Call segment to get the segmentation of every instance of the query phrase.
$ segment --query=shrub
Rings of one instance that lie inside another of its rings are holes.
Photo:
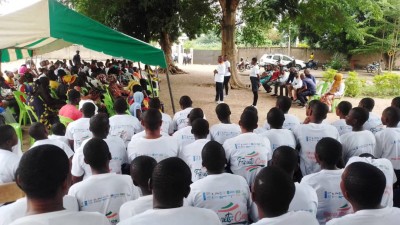
[[[373,78],[373,82],[376,88],[377,94],[384,96],[389,96],[400,95],[400,88],[399,90],[400,84],[400,75],[388,72],[381,75],[377,75]]]
[[[339,53],[335,53],[331,58],[331,60],[327,63],[327,67],[337,70],[340,70],[348,67],[348,62],[345,55]]]
[[[330,82],[329,83],[333,82],[334,78],[335,74],[336,75],[338,71],[334,69],[329,68],[325,71],[324,71],[322,75],[323,75],[322,80],[326,82]]]
[[[352,71],[351,73],[350,71],[345,81],[345,96],[354,97],[355,97],[361,94],[363,87],[365,87],[365,83],[366,81],[360,78],[356,72]]]

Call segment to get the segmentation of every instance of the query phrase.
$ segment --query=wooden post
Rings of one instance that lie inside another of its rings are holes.
[[[173,113],[174,115],[176,112],[174,102],[173,97],[171,85],[169,75],[170,77],[170,73],[168,69],[165,71],[167,71],[166,76],[167,76],[167,80],[169,92],[171,102]]]

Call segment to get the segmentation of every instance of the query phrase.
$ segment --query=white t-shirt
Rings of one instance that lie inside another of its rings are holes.
[[[341,170],[322,170],[319,172],[305,176],[302,179],[301,184],[305,183],[309,185],[315,189],[318,197],[318,201],[317,218],[320,224],[323,225],[328,221],[334,218],[342,217],[347,214],[352,213],[352,209],[351,205],[344,197],[340,187],[341,177],[344,170],[340,169]]]
[[[122,139],[117,137],[109,136],[104,140],[107,144],[112,158],[109,164],[111,174],[113,173],[121,174],[121,166],[125,163],[129,163],[127,154],[125,144]],[[81,147],[75,150],[75,153],[73,157],[72,162],[71,174],[77,177],[84,176],[83,179],[88,178],[92,174],[90,166],[84,162],[83,149],[85,145],[90,139],[88,139],[83,142]]]
[[[287,129],[293,131],[293,130],[296,126],[300,125],[300,120],[295,115],[289,114],[284,114],[285,118],[285,120],[282,126],[283,129]],[[263,127],[263,128],[267,130],[271,129],[270,128],[270,126],[266,120]]]
[[[148,210],[153,208],[153,195],[146,195],[148,196],[143,196],[138,198],[138,199],[126,202],[120,207],[119,214],[120,221],[123,221],[129,218],[142,213]]]
[[[125,143],[127,145],[131,139],[133,135],[142,131],[142,127],[138,119],[135,117],[131,115],[115,115],[109,118],[110,126],[110,136],[116,136],[121,138]]]
[[[271,129],[259,135],[266,137],[270,142],[271,147],[272,151],[281,146],[289,146],[293,148],[297,147],[296,146],[296,141],[292,131],[291,131],[287,129]]]
[[[223,146],[225,150],[228,163],[230,163],[230,168],[234,174],[240,175],[244,177],[250,186],[253,182],[257,173],[259,168],[264,167],[271,158],[272,156],[272,152],[269,140],[266,138],[254,133],[243,133],[233,138],[226,140]]]
[[[161,136],[160,138],[154,139],[147,139],[143,137],[137,138],[132,139],[128,146],[128,151],[127,149],[129,161],[130,162],[135,158],[141,155],[144,155],[152,157],[158,162],[162,160],[170,157],[174,157],[178,156],[178,145],[177,141],[173,137],[167,136]]]
[[[327,225],[376,225],[380,224],[385,225],[398,225],[400,216],[400,209],[395,207],[389,207],[385,208],[368,210],[360,210],[352,214],[347,215],[343,217],[334,219],[328,222]]]
[[[176,113],[175,114],[173,118],[173,124],[174,130],[179,130],[187,126],[188,126],[188,115],[191,111],[193,108],[191,107],[189,107]]]
[[[241,129],[239,125],[235,124],[228,124],[221,123],[211,126],[210,131],[211,140],[213,140],[218,142],[221,144],[223,144],[226,140],[237,136],[240,134],[241,134]]]
[[[16,154],[8,150],[0,149],[0,184],[11,182],[15,181],[15,173],[18,167],[20,159],[20,157]]]
[[[367,153],[371,154],[375,156],[376,156],[375,152],[376,142],[375,137],[372,132],[368,130],[364,130],[362,131],[356,131],[358,132],[353,131],[342,135],[340,138],[341,144],[342,142],[343,152],[343,159],[345,163],[353,156],[359,156],[360,154]]]
[[[355,162],[363,162],[368,163],[376,167],[381,170],[384,174],[386,178],[386,187],[381,202],[381,206],[386,207],[392,207],[393,205],[393,185],[397,180],[396,176],[394,173],[393,167],[391,163],[388,159],[375,159],[363,157],[353,156],[355,157],[351,157],[346,165],[346,167],[352,163]]]
[[[306,184],[295,182],[295,194],[289,206],[289,211],[306,211],[311,213],[315,216],[317,212],[318,202],[318,198],[315,190],[310,186]]]
[[[191,191],[187,199],[187,204],[194,207],[210,209],[214,211],[218,216],[222,224],[248,224],[248,211],[250,207],[250,194],[249,187],[246,181],[243,177],[233,174],[223,173],[221,174],[209,175],[206,177],[191,184]]]
[[[254,128],[253,133],[258,134],[265,133],[263,132],[268,131],[262,127],[259,127],[255,129]]]
[[[92,137],[92,134],[89,129],[90,122],[90,118],[81,118],[68,124],[67,128],[66,129],[66,134],[65,136],[70,140],[74,140],[74,150],[78,149],[82,144],[83,141]]]
[[[328,124],[320,123],[322,124],[311,123],[309,124],[303,124],[299,125],[295,128],[293,132],[296,138],[297,143],[299,143],[301,147],[300,154],[300,168],[303,176],[320,171],[320,167],[317,163],[315,157],[315,148],[318,141],[325,137],[330,137],[339,140],[339,134],[337,130],[334,126]]]
[[[80,211],[98,212],[106,216],[113,225],[119,223],[119,210],[122,204],[128,201],[136,199],[139,197],[138,188],[132,184],[133,182],[130,176],[110,173],[93,175],[87,179],[71,186],[67,195],[75,196],[78,202]]]
[[[187,126],[177,131],[173,134],[173,138],[175,138],[176,139],[178,144],[179,150],[180,151],[187,145],[193,143],[195,140],[194,134],[192,134],[191,129],[192,131],[192,126]],[[209,140],[211,139],[210,135],[208,135],[207,138]]]
[[[255,223],[251,224],[254,225],[305,225],[318,225],[318,222],[313,215],[307,212],[299,211],[297,212],[288,212],[280,216],[271,218],[264,218]]]
[[[179,208],[159,209],[150,209],[145,212],[130,218],[119,223],[118,225],[158,225],[162,224],[167,225],[188,225],[186,224],[195,225],[219,225],[221,224],[217,215],[212,211],[208,209],[204,209],[193,207],[177,207]]]
[[[385,158],[390,160],[395,170],[400,170],[400,128],[387,128],[381,131],[380,131],[375,134],[376,140],[376,157],[381,158]]]
[[[229,68],[231,67],[231,63],[227,60],[225,62],[224,60],[226,71],[224,75],[225,76],[231,76],[231,74],[228,69]]]
[[[216,82],[223,83],[225,74],[226,72],[226,68],[225,63],[219,63],[216,70],[217,70],[217,73],[214,74],[214,81]]]
[[[302,87],[303,86],[303,82],[302,82],[301,78],[294,78],[292,83],[292,87],[296,90]]]
[[[186,163],[190,168],[192,175],[192,182],[194,182],[207,176],[207,172],[205,168],[203,168],[202,163],[202,159],[201,155],[204,145],[208,143],[210,141],[207,139],[199,139],[197,140],[196,140],[192,143],[187,145],[178,153],[178,157],[185,161]]]
[[[58,147],[62,149],[66,154],[68,158],[71,158],[74,154],[74,153],[70,147],[66,144],[65,143],[58,140],[44,139],[42,140],[36,140],[34,144],[30,147],[30,149],[38,146],[45,145],[53,145]]]
[[[66,210],[60,210],[60,211],[31,215],[23,217],[18,219],[9,225],[56,225],[54,224],[61,225],[110,225],[109,220],[103,215],[99,213],[89,212],[77,212]]]
[[[162,113],[162,120],[161,131],[170,135],[172,135],[174,131],[173,121],[172,120],[171,116],[167,115],[169,114]]]
[[[68,140],[69,139],[64,136],[57,135],[51,134],[53,135],[48,135],[48,139],[53,140],[57,140],[62,142],[66,144],[71,148],[70,144]]]
[[[382,124],[381,117],[371,112],[369,112],[369,119],[365,122],[363,126],[363,130],[368,130],[375,134],[377,132],[385,128],[384,127]]]
[[[338,129],[339,135],[344,135],[342,134],[348,133],[352,131],[352,127],[346,124],[346,123],[345,119],[340,119],[330,124],[335,127],[336,127],[337,131]]]
[[[256,76],[260,74],[260,70],[258,65],[255,65],[251,68],[249,76],[252,77],[258,77]]]

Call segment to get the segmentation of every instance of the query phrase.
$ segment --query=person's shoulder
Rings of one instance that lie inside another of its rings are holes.
[[[316,225],[318,225],[318,222],[313,214],[309,212],[305,211],[295,211],[297,212],[292,212],[292,217],[297,220],[298,220],[299,224]]]
[[[162,114],[163,119],[170,120],[172,120],[171,116],[169,114],[163,113]]]
[[[313,173],[305,176],[303,177],[300,184],[304,184],[311,185],[315,182],[318,181],[321,177],[321,173],[319,172],[315,173]]]

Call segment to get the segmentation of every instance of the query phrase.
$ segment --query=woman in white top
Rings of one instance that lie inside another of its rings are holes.
[[[334,77],[334,81],[331,86],[328,92],[323,95],[320,100],[322,102],[328,105],[329,109],[330,112],[332,108],[333,100],[336,98],[341,98],[344,94],[345,85],[343,81],[343,75],[339,73],[337,73]]]

